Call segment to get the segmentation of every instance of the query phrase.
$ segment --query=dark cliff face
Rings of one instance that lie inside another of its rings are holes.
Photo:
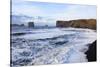
[[[96,19],[79,19],[77,20],[64,21],[57,21],[56,23],[56,27],[71,27],[78,28],[82,28],[95,29],[96,31]]]
[[[98,60],[97,59],[97,52],[96,54],[97,50],[97,47],[96,42],[98,41],[95,41],[91,44],[89,44],[89,48],[87,52],[86,51],[88,61],[90,62]]]

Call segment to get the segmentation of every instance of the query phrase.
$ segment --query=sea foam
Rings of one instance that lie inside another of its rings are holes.
[[[20,36],[14,36],[13,34],[11,42],[12,46],[11,48],[12,54],[12,56],[11,61],[12,59],[11,65],[16,66],[34,65],[49,64],[53,64],[74,63],[81,62],[85,62],[89,61],[87,60],[85,52],[88,50],[89,44],[93,43],[96,39],[96,31],[88,29],[83,29],[79,28],[81,29],[75,28],[56,28],[52,29],[40,29],[28,31],[23,31],[27,33],[27,32],[31,32],[33,34],[27,34]]]

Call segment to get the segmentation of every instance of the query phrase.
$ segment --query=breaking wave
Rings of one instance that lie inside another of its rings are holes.
[[[14,66],[19,66],[32,65],[49,64],[54,64],[69,63],[86,62],[88,61],[86,57],[85,51],[86,52],[88,50],[89,44],[93,43],[96,39],[96,31],[88,29],[83,29],[79,28],[81,29],[75,28],[56,28],[52,29],[41,29],[31,30],[25,31],[25,30],[18,33],[25,33],[23,36],[23,34],[18,36],[14,35],[12,35],[11,42],[12,46],[11,47],[11,53],[12,51],[11,55],[12,55],[11,61],[11,65]],[[15,32],[14,33],[15,35]]]

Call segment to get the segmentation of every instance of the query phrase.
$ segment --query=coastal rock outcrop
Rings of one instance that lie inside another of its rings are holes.
[[[28,27],[30,28],[34,28],[34,22],[28,22]]]
[[[79,19],[75,20],[66,21],[62,21],[58,20],[56,23],[56,27],[71,27],[78,28],[82,28],[95,29],[96,31],[96,19]]]
[[[89,44],[89,48],[87,52],[86,51],[88,61],[90,62],[98,60],[97,59],[97,52],[96,54],[97,50],[97,44],[96,46],[97,42],[98,41],[95,41],[91,44]]]

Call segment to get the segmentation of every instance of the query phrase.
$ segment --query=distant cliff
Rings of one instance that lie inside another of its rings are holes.
[[[96,31],[96,19],[79,19],[77,20],[64,21],[57,21],[56,23],[56,27],[71,27],[78,28],[82,28],[95,29]]]

